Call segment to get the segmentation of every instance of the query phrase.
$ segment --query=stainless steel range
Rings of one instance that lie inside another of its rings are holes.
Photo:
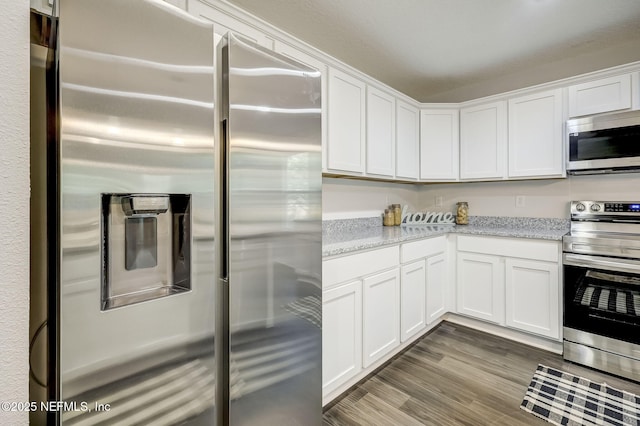
[[[569,360],[640,382],[640,202],[584,201],[573,201],[571,205],[571,233],[563,238],[564,304],[564,359]]]

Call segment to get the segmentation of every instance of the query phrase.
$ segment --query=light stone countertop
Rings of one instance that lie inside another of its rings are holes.
[[[460,234],[539,239],[561,241],[563,236],[569,232],[569,219],[561,219],[495,217],[473,216],[469,218],[469,225],[400,226],[388,227],[381,226],[381,218],[372,218],[324,221],[323,226],[323,257],[327,257],[345,254],[373,248],[380,247],[452,233]]]

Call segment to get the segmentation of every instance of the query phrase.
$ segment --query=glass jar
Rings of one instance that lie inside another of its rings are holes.
[[[389,209],[385,209],[383,216],[383,225],[386,226],[394,226],[395,217],[393,212]]]
[[[400,204],[392,204],[392,208],[394,216],[394,225],[397,226],[401,225],[402,217],[402,209]]]
[[[456,220],[456,224],[461,225],[467,225],[468,223],[468,203],[466,202],[459,202],[455,205],[457,205]]]

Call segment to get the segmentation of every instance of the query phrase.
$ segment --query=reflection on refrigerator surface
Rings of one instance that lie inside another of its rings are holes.
[[[310,425],[321,424],[321,73],[228,34],[216,50],[212,25],[160,0],[57,0],[59,19],[51,18],[51,45],[32,47],[32,109],[33,231],[31,393],[32,399],[74,402],[82,409],[46,413],[48,424],[81,425],[107,424],[200,425],[222,424]],[[226,120],[226,140],[216,138],[219,118]],[[226,56],[225,68],[214,63],[215,54]],[[220,286],[224,258],[227,287]],[[33,424],[45,422],[32,412]],[[214,82],[222,86],[216,100]]]
[[[228,103],[228,118],[229,236],[229,298],[230,368],[237,371],[240,382],[231,384],[230,424],[321,424],[321,183],[320,80],[316,71],[291,62],[230,34],[223,40],[222,55],[227,59],[228,69],[222,69],[226,84],[222,91]]]
[[[212,26],[160,1],[88,0],[63,0],[59,1],[60,161],[61,231],[59,358],[60,366],[60,399],[93,402],[111,406],[109,411],[63,412],[62,424],[95,424],[100,422],[130,424],[174,424],[198,418],[213,422],[215,268],[214,247],[214,68]]]

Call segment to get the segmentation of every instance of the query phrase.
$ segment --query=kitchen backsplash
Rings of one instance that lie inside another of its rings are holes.
[[[459,201],[467,201],[469,205],[469,216],[476,216],[563,218],[569,218],[569,202],[573,200],[585,200],[640,201],[640,172],[614,175],[571,176],[565,179],[556,179],[486,182],[417,184],[401,184],[382,182],[361,181],[333,178],[323,178],[323,214],[325,218],[366,216],[377,213],[381,213],[388,204],[397,203],[409,206],[412,211],[443,211],[455,212],[455,204]],[[524,196],[524,206],[516,207],[516,196]],[[442,197],[442,206],[436,206],[436,200]],[[357,214],[364,212],[369,214]]]

